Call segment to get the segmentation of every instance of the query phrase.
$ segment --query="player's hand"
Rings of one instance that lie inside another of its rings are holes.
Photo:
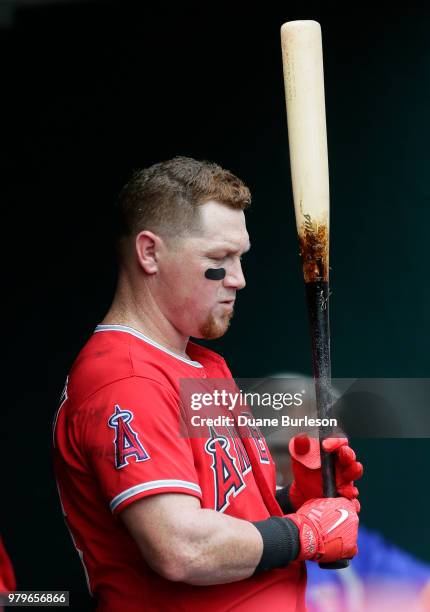
[[[294,479],[289,491],[289,497],[294,508],[298,508],[310,499],[323,497],[321,466],[321,460],[319,442],[318,438],[310,438],[306,433],[291,438],[289,445]],[[363,465],[356,460],[355,452],[348,444],[347,438],[328,438],[322,442],[325,451],[334,453],[335,461],[335,474],[336,488],[339,495],[349,499],[354,499],[358,497],[358,490],[353,481],[361,478],[363,471]]]
[[[332,498],[314,499],[307,502],[294,513],[286,516],[295,523],[299,530],[300,550],[297,560],[309,560],[327,563],[341,559],[350,559],[358,552],[357,541],[359,519],[357,513],[358,500],[349,500],[342,497]]]

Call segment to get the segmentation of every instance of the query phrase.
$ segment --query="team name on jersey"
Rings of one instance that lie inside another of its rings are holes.
[[[209,437],[205,445],[205,450],[212,458],[211,468],[213,472],[215,498],[214,509],[221,512],[229,506],[231,496],[236,497],[246,486],[244,476],[252,469],[251,462],[242,440],[235,428],[227,426],[221,428],[209,427]],[[246,435],[254,441],[260,462],[264,464],[270,463],[268,452],[264,439],[258,427],[246,427]]]
[[[219,434],[213,427],[209,427],[210,436],[205,445],[206,452],[212,456],[212,462],[211,466],[214,476],[215,506],[215,510],[222,512],[230,504],[229,499],[231,495],[236,496],[246,486],[241,472],[236,463],[236,457],[232,454],[231,441],[226,436]]]
[[[252,439],[258,453],[260,463],[265,464],[269,464],[270,462],[269,454],[266,442],[263,435],[258,426],[252,424],[253,416],[250,412],[242,411],[241,414],[247,417],[248,423],[245,427],[245,434]]]

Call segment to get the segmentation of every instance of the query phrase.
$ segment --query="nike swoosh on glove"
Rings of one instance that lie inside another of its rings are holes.
[[[319,438],[310,438],[306,433],[291,438],[289,445],[289,451],[291,456],[294,479],[289,490],[289,496],[292,506],[297,509],[310,499],[323,497]],[[335,475],[336,489],[339,495],[349,499],[356,499],[359,493],[354,481],[362,477],[363,467],[361,463],[357,461],[355,452],[348,444],[347,438],[327,438],[322,443],[325,451],[334,453]]]
[[[349,500],[342,497],[332,498],[314,499],[307,502],[294,513],[284,517],[293,521],[299,530],[300,550],[297,560],[308,560],[322,562],[330,562],[342,559],[350,559],[358,552],[357,541],[359,519],[357,514],[358,500]]]

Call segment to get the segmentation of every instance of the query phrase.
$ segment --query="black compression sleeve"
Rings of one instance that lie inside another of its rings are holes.
[[[297,558],[300,548],[299,532],[297,526],[289,518],[271,517],[263,521],[253,522],[263,538],[263,553],[259,563],[255,570],[254,575],[255,575],[267,570],[286,567],[289,563]]]
[[[289,496],[289,492],[291,485],[287,485],[281,489],[277,490],[275,494],[276,499],[278,502],[284,514],[294,513],[296,510],[291,503],[290,497]]]

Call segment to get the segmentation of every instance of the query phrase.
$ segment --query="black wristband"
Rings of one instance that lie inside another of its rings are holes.
[[[263,521],[252,522],[259,531],[263,540],[263,553],[253,575],[255,575],[268,570],[286,567],[289,563],[297,558],[300,548],[299,532],[297,527],[294,522],[287,518],[275,517],[271,517]]]
[[[275,494],[276,499],[278,502],[284,514],[290,514],[295,512],[297,510],[293,506],[290,499],[289,494],[290,489],[291,485],[287,485],[281,489],[277,490]]]

